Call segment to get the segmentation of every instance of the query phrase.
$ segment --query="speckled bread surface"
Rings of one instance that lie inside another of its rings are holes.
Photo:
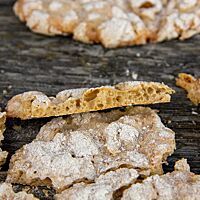
[[[198,200],[200,196],[200,176],[190,172],[190,168],[185,159],[184,159],[177,161],[175,167],[175,171],[160,176],[156,175],[149,177],[146,179],[141,183],[134,184],[123,192],[122,200],[139,200],[137,199],[146,200],[156,200],[154,199],[163,200]]]
[[[86,183],[94,181],[99,176],[108,172],[121,168],[136,169],[141,176],[148,176],[151,174],[162,174],[162,163],[166,161],[167,157],[172,154],[175,148],[175,136],[174,132],[164,126],[156,112],[150,108],[140,107],[129,107],[125,111],[115,110],[108,112],[101,112],[77,114],[71,115],[66,118],[60,117],[52,120],[42,127],[35,140],[29,144],[25,145],[12,156],[7,178],[7,182],[34,185],[44,185],[53,186],[57,191],[61,191],[73,184],[81,182]]]
[[[200,32],[200,0],[77,0],[73,1],[69,0],[19,0],[15,3],[14,8],[15,14],[33,31],[39,33],[49,35],[73,35],[73,39],[87,43],[100,43],[109,48],[133,45],[144,44],[148,42],[158,42],[175,38],[184,39],[188,38]]]

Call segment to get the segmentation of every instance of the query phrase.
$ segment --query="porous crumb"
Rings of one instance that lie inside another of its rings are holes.
[[[200,16],[199,12],[200,2],[199,0],[175,0],[171,1],[161,0],[128,0],[124,1],[106,0],[90,0],[86,1],[78,0],[74,1],[66,0],[37,0],[33,1],[27,0],[19,0],[15,3],[14,8],[15,14],[19,17],[21,21],[24,21],[29,28],[35,32],[50,35],[68,35],[72,34],[74,39],[80,41],[87,43],[100,43],[109,48],[124,46],[143,44],[149,42],[158,42],[175,38],[184,39],[188,38],[200,32]]]
[[[7,178],[7,182],[34,185],[44,185],[53,186],[58,192],[76,183],[89,183],[94,181],[97,177],[110,171],[114,171],[120,168],[137,169],[138,173],[144,176],[155,173],[162,174],[162,163],[165,162],[167,157],[172,154],[175,148],[175,137],[174,132],[164,126],[155,111],[149,108],[139,107],[128,107],[125,111],[115,110],[104,113],[87,113],[71,115],[66,118],[57,118],[52,120],[42,127],[36,138],[32,143],[25,145],[13,155],[11,160]]]
[[[150,104],[169,102],[171,97],[170,96],[174,91],[166,85],[159,83],[153,82],[149,82],[132,81],[128,82],[120,83],[113,86],[105,86],[94,88],[88,88],[65,90],[60,92],[54,97],[48,97],[41,92],[33,91],[23,93],[15,96],[9,101],[6,109],[8,117],[14,117],[24,119],[37,118],[53,116],[58,116],[91,111],[102,110],[115,107],[127,106],[133,104],[133,105]]]
[[[5,112],[0,112],[0,145],[1,143],[1,142],[4,138],[3,134],[5,130],[6,114]],[[2,151],[1,147],[0,150],[0,167],[5,163],[6,159],[6,158],[8,154],[6,151]]]
[[[11,184],[7,183],[0,183],[0,199],[3,200],[37,200],[37,198],[35,198],[32,194],[28,194],[25,192],[20,192],[16,193],[14,192]]]
[[[191,101],[192,102],[196,105],[200,104],[200,79],[197,79],[192,76],[188,74],[182,73],[181,72],[178,76],[178,78],[176,80],[176,85],[181,87],[187,91],[188,92],[187,96]]]
[[[195,200],[199,199],[200,195],[200,176],[190,172],[189,167],[185,159],[183,159],[177,163],[176,164],[175,171],[160,176],[156,175],[149,177],[146,179],[141,183],[133,184],[131,187],[124,191],[122,198],[122,200],[139,200],[137,199],[146,200],[163,199],[176,200]]]

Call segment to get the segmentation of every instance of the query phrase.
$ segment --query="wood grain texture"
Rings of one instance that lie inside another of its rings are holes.
[[[174,154],[168,159],[169,165],[164,167],[166,171],[171,171],[175,161],[182,157],[187,158],[193,172],[200,173],[200,108],[193,105],[186,97],[186,93],[181,89],[175,86],[175,78],[179,72],[185,72],[200,77],[200,34],[186,41],[181,42],[176,40],[159,44],[151,44],[143,46],[115,49],[105,49],[99,45],[87,45],[76,42],[68,37],[47,37],[31,33],[13,14],[11,5],[14,1],[0,0],[0,107],[4,108],[8,99],[14,95],[25,91],[34,90],[39,90],[49,95],[53,95],[62,90],[71,88],[97,86],[108,84],[114,84],[121,81],[133,80],[135,74],[139,74],[137,80],[154,81],[164,82],[177,91],[170,104],[155,105],[151,107],[159,110],[161,118],[165,125],[172,129],[176,132],[176,136],[177,148]],[[9,151],[9,157],[0,174],[0,180],[5,179],[5,172],[8,168],[9,159],[12,154],[24,144],[31,142],[35,137],[40,127],[51,119],[37,119],[25,121],[15,120],[8,119],[7,124],[7,129],[5,133],[5,138],[2,149]],[[39,191],[38,196],[42,199],[53,199],[50,197],[43,197]]]
[[[8,6],[15,4],[13,3],[17,0],[0,0],[0,5],[10,5]]]

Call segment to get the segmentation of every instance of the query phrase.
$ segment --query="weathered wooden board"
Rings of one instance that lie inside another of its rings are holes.
[[[14,4],[15,0],[0,0],[0,5],[9,5],[9,6]]]
[[[87,45],[76,42],[70,38],[62,37],[47,37],[31,33],[13,14],[11,5],[14,1],[0,0],[0,107],[5,107],[7,100],[14,95],[25,91],[34,90],[39,90],[49,95],[53,95],[62,89],[90,86],[97,86],[105,84],[112,84],[117,82],[136,79],[135,74],[138,75],[137,80],[158,81],[166,83],[177,91],[173,98],[171,103],[167,104],[151,106],[153,108],[160,110],[160,115],[165,124],[176,132],[176,137],[177,147],[176,151],[168,160],[170,165],[165,167],[166,171],[171,171],[175,160],[183,157],[187,158],[193,172],[200,173],[200,108],[193,106],[186,97],[186,93],[181,89],[175,86],[175,78],[179,72],[187,72],[200,77],[200,35],[186,41],[181,42],[176,40],[159,44],[151,44],[143,46],[106,50],[99,45]],[[5,138],[2,149],[9,151],[9,157],[0,175],[1,181],[6,177],[2,175],[8,168],[9,159],[12,154],[24,144],[31,142],[35,137],[40,127],[51,119],[36,119],[27,121],[13,120],[7,120],[7,129],[5,133]]]

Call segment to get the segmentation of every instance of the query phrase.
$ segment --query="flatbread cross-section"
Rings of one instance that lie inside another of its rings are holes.
[[[14,117],[24,119],[36,118],[65,115],[93,111],[102,110],[110,108],[117,107],[132,105],[139,105],[161,103],[170,102],[170,96],[174,91],[166,85],[160,83],[152,82],[144,82],[136,81],[134,82],[128,82],[120,83],[116,85],[112,86],[104,86],[90,89],[86,88],[66,90],[60,92],[54,97],[48,97],[41,92],[33,91],[23,93],[15,96],[8,102],[7,109],[7,117]]]

